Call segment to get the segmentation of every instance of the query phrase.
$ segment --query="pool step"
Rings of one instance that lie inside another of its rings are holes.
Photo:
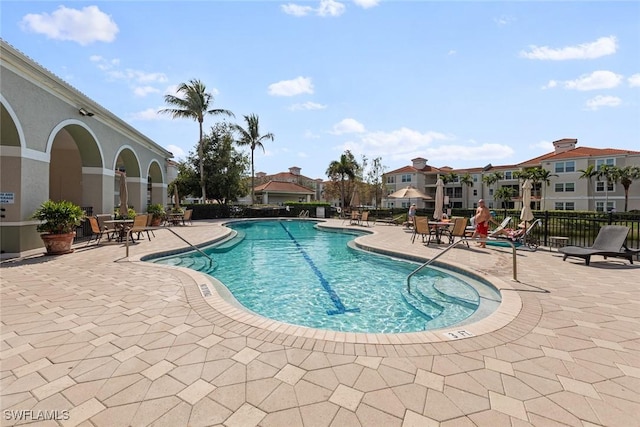
[[[479,298],[477,294],[473,289],[454,278],[450,277],[438,277],[433,284],[433,288],[437,294],[447,302],[461,306],[474,311],[479,307]]]
[[[222,243],[213,247],[208,250],[211,252],[216,253],[227,252],[232,249],[244,240],[246,236],[246,232],[241,230],[237,230],[236,234],[231,238],[222,242]]]
[[[421,293],[417,294],[415,292],[409,293],[406,288],[403,288],[401,293],[406,303],[429,320],[431,320],[439,316],[443,312],[443,307],[426,297]]]

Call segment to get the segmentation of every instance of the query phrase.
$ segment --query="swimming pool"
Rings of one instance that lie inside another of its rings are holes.
[[[261,220],[230,223],[226,225],[238,233],[231,240],[202,249],[216,260],[214,264],[197,252],[188,252],[154,260],[158,263],[192,268],[209,274],[223,283],[243,306],[260,315],[283,322],[315,328],[346,332],[391,333],[424,331],[475,321],[493,312],[500,304],[500,294],[493,287],[457,272],[434,268],[426,268],[413,277],[411,294],[406,291],[406,277],[419,264],[355,249],[351,243],[359,233],[354,231],[318,229],[314,220]]]

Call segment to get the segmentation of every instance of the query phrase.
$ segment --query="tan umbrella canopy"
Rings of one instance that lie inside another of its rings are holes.
[[[408,186],[393,193],[387,196],[390,198],[403,199],[409,199],[409,203],[413,199],[418,199],[431,200],[431,197],[423,193],[417,189],[412,187],[413,186]]]
[[[120,178],[119,187],[119,198],[120,196],[119,214],[123,217],[128,217],[128,193],[126,181],[126,173],[123,171],[116,171]]]
[[[174,188],[174,208],[176,211],[180,209],[180,201],[177,186],[174,182],[173,190]]]
[[[530,206],[531,204],[531,195],[532,185],[531,180],[527,179],[523,184],[522,189],[522,202],[523,204],[521,212],[520,218],[524,223],[525,231],[527,226],[527,222],[534,221],[534,216]],[[525,237],[526,240],[526,234]]]
[[[444,184],[442,179],[439,176],[436,185],[435,208],[433,215],[433,219],[441,220],[443,216],[444,206]]]
[[[358,192],[356,187],[353,193],[353,194],[351,198],[350,205],[353,209],[353,207],[357,207],[361,204]]]

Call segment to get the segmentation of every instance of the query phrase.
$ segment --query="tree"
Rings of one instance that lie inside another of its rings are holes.
[[[351,152],[348,150],[341,155],[340,160],[335,160],[331,162],[326,172],[327,176],[334,182],[339,182],[341,203],[342,207],[346,207],[346,183],[347,179],[353,181],[358,174],[360,169],[360,166]]]
[[[374,196],[373,198],[375,207],[378,208],[379,204],[378,203],[382,196],[383,192],[383,178],[385,171],[386,167],[382,165],[382,161],[381,157],[376,157],[378,158],[373,159],[373,162],[366,175],[366,180],[367,182],[373,190]]]
[[[615,167],[610,165],[603,164],[598,167],[596,176],[599,181],[604,180],[605,184],[605,212],[608,208],[608,192],[609,182],[617,182],[617,171]]]
[[[490,187],[495,184],[499,181],[503,179],[504,175],[501,171],[497,171],[486,175],[482,178],[483,182],[487,184]],[[496,196],[494,195],[493,199],[496,199]]]
[[[212,127],[209,135],[205,136],[205,169],[207,178],[206,185],[207,193],[219,203],[228,204],[249,193],[246,183],[246,172],[249,166],[249,160],[246,154],[238,151],[234,148],[234,137],[231,124],[226,123],[219,123]]]
[[[534,182],[534,185],[539,182],[542,184],[547,184],[543,188],[543,199],[542,210],[545,210],[546,189],[550,184],[550,179],[552,176],[557,177],[559,175],[553,174],[549,171],[545,169],[540,167],[535,167],[532,171],[531,177]]]
[[[506,203],[510,201],[511,201],[512,198],[514,194],[514,189],[511,187],[500,187],[500,188],[496,190],[494,197],[497,200],[501,200],[502,202],[502,206],[506,211]]]
[[[169,114],[174,118],[191,118],[198,122],[199,126],[198,155],[201,160],[204,158],[203,135],[203,124],[205,115],[225,115],[233,117],[233,113],[227,110],[221,109],[210,109],[210,105],[215,101],[212,94],[206,92],[206,86],[199,79],[193,79],[186,83],[181,83],[177,89],[177,95],[165,95],[164,99],[166,103],[173,107],[165,109],[159,111],[159,113]],[[204,162],[200,161],[200,181],[203,203],[207,203],[204,170]]]
[[[640,167],[636,166],[627,166],[622,168],[618,167],[613,168],[615,172],[611,175],[615,180],[620,182],[623,186],[625,195],[624,211],[627,212],[628,208],[628,195],[630,186],[633,180],[640,180]]]
[[[243,116],[247,126],[246,130],[239,125],[233,123],[232,128],[240,134],[240,139],[237,141],[240,146],[249,146],[251,153],[251,198],[252,204],[255,203],[254,196],[255,181],[254,164],[254,152],[256,148],[262,148],[264,153],[264,148],[263,141],[269,140],[273,141],[275,136],[271,133],[267,133],[263,135],[260,135],[259,124],[259,119],[257,115],[252,114]]]
[[[593,183],[593,178],[597,176],[598,172],[596,169],[595,165],[591,164],[586,167],[588,168],[579,170],[581,174],[579,179],[587,179],[588,190],[587,201],[588,205],[586,209],[591,210],[590,205],[590,201],[592,197],[593,193],[592,189]]]
[[[468,194],[469,190],[469,187],[473,187],[474,183],[472,177],[468,172],[460,176],[460,183],[464,186],[466,186],[465,196],[466,202],[466,208],[469,208],[469,198]]]

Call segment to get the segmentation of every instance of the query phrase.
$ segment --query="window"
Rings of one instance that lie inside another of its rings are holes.
[[[507,180],[511,180],[512,178],[512,171],[505,171],[504,174],[504,179]]]
[[[596,162],[596,170],[600,169],[601,166],[605,165],[610,166],[614,166],[615,164],[615,159],[613,158],[609,158],[605,159],[597,159]]]
[[[555,202],[555,210],[575,210],[575,202]]]
[[[477,174],[474,174],[473,177],[473,182],[476,183],[478,182],[479,178]]]
[[[603,181],[597,181],[596,184],[596,192],[605,192],[614,191],[614,184],[613,182],[609,182],[608,181],[606,191],[605,188],[605,182]]]
[[[387,179],[387,183],[390,184],[394,184],[395,182],[395,176],[388,176]]]
[[[604,211],[605,202],[601,201],[596,201],[596,211],[599,212],[604,212],[605,210]],[[611,201],[612,202],[607,202],[607,212],[608,212],[615,208],[615,202]]]
[[[489,189],[489,195],[492,196],[493,196],[494,190],[493,189]]]
[[[410,183],[412,180],[412,175],[410,174],[403,174],[401,177],[401,182],[406,183]]]
[[[555,192],[574,192],[575,190],[575,184],[573,183],[556,183],[555,186]]]
[[[575,161],[566,161],[564,162],[556,162],[555,165],[555,173],[574,172],[575,172]]]

